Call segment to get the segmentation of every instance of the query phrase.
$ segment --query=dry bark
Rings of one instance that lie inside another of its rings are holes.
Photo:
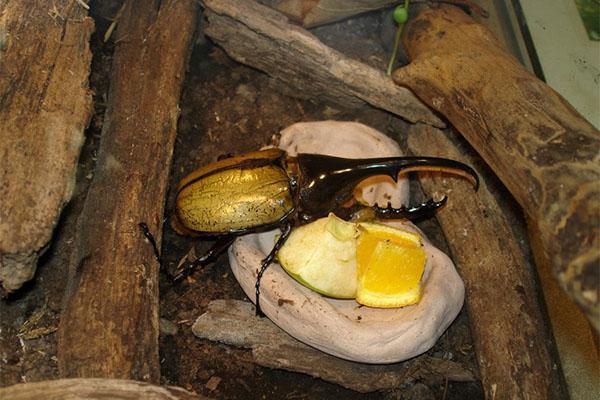
[[[446,207],[437,214],[458,269],[465,282],[467,309],[483,387],[487,398],[518,398],[525,393],[531,399],[562,398],[566,395],[549,327],[544,314],[544,308],[538,300],[540,292],[532,266],[528,264],[509,223],[498,203],[483,182],[476,193],[469,187],[469,183],[434,175],[421,180],[421,184],[429,195],[439,199],[447,192],[450,198]],[[416,125],[411,130],[408,140],[409,149],[415,154],[450,158],[469,164],[474,163],[448,139],[442,131],[422,125]]]
[[[128,380],[106,379],[91,378],[85,379],[79,378],[77,379],[64,379],[31,383],[19,384],[4,388],[0,388],[0,398],[15,400],[36,400],[40,399],[51,400],[93,400],[116,399],[130,400],[137,399],[160,400],[200,400],[206,398],[187,391],[181,388],[172,386],[157,386],[146,383]]]
[[[84,131],[91,117],[92,101],[88,85],[91,57],[89,39],[94,27],[92,19],[87,17],[87,10],[71,0],[56,0],[50,5],[46,0],[20,0],[0,2],[0,130],[2,134],[0,142],[0,282],[7,291],[16,290],[34,275],[38,259],[47,247],[62,210],[73,194],[77,162],[84,139]]]
[[[215,300],[209,304],[207,312],[199,317],[192,328],[194,334],[198,337],[246,348],[252,348],[254,361],[259,365],[271,368],[283,369],[306,374],[364,393],[395,388],[410,381],[423,380],[428,382],[443,383],[445,379],[453,381],[471,381],[476,379],[472,372],[455,362],[423,355],[401,363],[381,365],[373,365],[348,361],[327,354],[306,345],[290,336],[267,319],[255,316],[253,304],[236,300]]]
[[[390,390],[412,382],[425,382],[431,385],[439,385],[446,381],[476,381],[474,374],[456,362],[423,355],[411,360],[393,364],[377,365],[355,363],[331,356],[325,354],[307,346],[294,346],[274,344],[269,346],[258,346],[253,349],[253,358],[257,364],[266,367],[302,373],[363,393],[385,390]]]
[[[403,39],[412,64],[395,72],[394,79],[401,85],[411,88],[421,99],[446,116],[492,168],[523,208],[530,221],[530,236],[538,237],[542,247],[533,247],[539,256],[550,259],[554,275],[566,291],[584,311],[596,330],[600,329],[599,269],[600,255],[600,165],[597,154],[600,143],[600,133],[557,93],[530,73],[506,52],[492,34],[457,8],[443,6],[426,9],[408,23]]]
[[[59,327],[59,368],[62,377],[104,377],[158,382],[160,370],[158,352],[158,265],[151,248],[138,227],[139,221],[145,221],[160,241],[164,201],[179,113],[178,103],[195,26],[197,6],[193,0],[162,0],[158,9],[142,0],[129,0],[124,6],[115,37],[117,44],[113,61],[109,99],[95,173],[78,224],[78,237],[65,309]]]
[[[284,85],[293,88],[294,96],[306,98],[318,97],[349,108],[357,107],[367,103],[400,116],[412,122],[420,121],[440,127],[445,124],[425,106],[407,89],[398,87],[381,71],[351,59],[325,45],[309,32],[288,22],[287,18],[276,11],[251,0],[241,2],[233,0],[204,0],[205,12],[208,22],[205,33],[221,46],[233,59],[263,71]]]

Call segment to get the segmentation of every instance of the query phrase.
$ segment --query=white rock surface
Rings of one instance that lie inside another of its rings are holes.
[[[327,298],[297,283],[277,264],[271,265],[265,273],[261,282],[261,309],[272,321],[292,336],[327,353],[349,360],[370,363],[390,363],[409,359],[430,349],[460,311],[464,298],[464,286],[451,261],[447,256],[425,240],[425,248],[428,258],[423,279],[424,290],[422,300],[416,305],[393,309],[378,309],[360,306],[354,300],[338,300]],[[375,130],[360,124],[347,122],[326,121],[295,124],[283,131],[280,146],[290,153],[308,152],[350,157],[378,157],[400,155],[397,143]],[[255,301],[254,288],[257,273],[263,259],[273,246],[277,231],[239,237],[229,249],[229,258],[233,273],[250,299]],[[364,197],[385,204],[389,195],[394,205],[403,204],[408,197],[408,183],[401,180],[397,187],[390,181],[371,190],[366,186]],[[393,221],[390,225],[418,231],[416,227],[407,222]]]

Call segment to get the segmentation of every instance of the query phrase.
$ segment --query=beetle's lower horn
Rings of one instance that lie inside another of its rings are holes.
[[[387,207],[380,207],[377,203],[372,206],[373,211],[378,218],[387,219],[385,218],[398,219],[408,219],[414,221],[431,217],[437,210],[445,205],[447,201],[447,196],[444,196],[441,200],[437,201],[432,198],[417,206],[408,207],[404,206],[397,208],[392,207],[391,203],[388,202]]]

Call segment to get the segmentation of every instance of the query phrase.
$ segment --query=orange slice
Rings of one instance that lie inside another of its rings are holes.
[[[401,307],[417,303],[421,297],[421,280],[424,270],[426,259],[420,236],[414,233],[375,224],[358,224],[364,229],[358,239],[357,248],[357,283],[356,301],[361,304],[372,307],[386,308]]]

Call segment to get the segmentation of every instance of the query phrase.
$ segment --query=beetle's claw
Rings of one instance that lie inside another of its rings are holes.
[[[159,264],[159,270],[165,273],[167,277],[171,282],[176,283],[180,281],[188,275],[189,275],[189,268],[184,265],[184,267],[182,267],[183,262],[181,262],[175,272],[175,274],[171,274],[167,269],[163,263],[158,248],[156,241],[148,226],[145,222],[139,222],[138,225],[144,235],[151,245],[154,253],[155,258]]]
[[[182,281],[185,278],[190,275],[191,271],[191,268],[187,267],[188,268],[178,269],[173,273],[174,274],[167,272],[167,277],[170,281],[174,283],[178,283]]]
[[[405,218],[411,220],[417,220],[429,217],[438,209],[445,205],[447,201],[447,196],[444,196],[440,201],[436,201],[432,198],[418,206],[410,207],[403,206],[399,208],[392,207],[391,202],[388,202],[387,207],[383,208],[376,203],[372,208],[377,216],[381,218]]]
[[[206,253],[199,257],[196,256],[195,247],[192,247],[186,256],[182,258],[172,273],[167,273],[168,277],[172,282],[176,283],[191,275],[198,267],[203,267],[214,261],[222,253],[231,245],[235,238],[233,235],[221,236],[211,247],[210,247]]]

